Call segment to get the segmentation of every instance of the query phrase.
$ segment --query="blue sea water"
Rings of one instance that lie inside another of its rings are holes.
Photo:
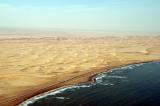
[[[111,71],[102,73],[97,75],[94,79],[95,79],[95,82],[91,82],[77,85],[70,86],[58,89],[54,91],[38,96],[35,97],[23,103],[22,106],[160,106],[160,62],[151,62],[149,63],[135,64],[113,69]]]

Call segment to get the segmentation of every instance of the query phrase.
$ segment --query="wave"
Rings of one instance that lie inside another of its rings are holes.
[[[19,106],[29,106],[27,105],[32,104],[36,101],[40,99],[44,98],[48,96],[56,96],[58,94],[63,93],[67,90],[69,90],[73,91],[77,89],[86,88],[90,87],[96,84],[92,83],[90,83],[86,84],[88,83],[85,84],[81,85],[83,84],[72,85],[74,86],[69,86],[61,88],[58,89],[53,91],[47,92],[43,94],[36,96],[25,102],[21,105]],[[69,99],[71,98],[63,97],[56,97],[54,98],[61,99]]]
[[[42,98],[44,98],[48,96],[56,96],[53,98],[60,99],[71,99],[66,97],[61,96],[57,96],[55,95],[63,93],[67,90],[74,91],[78,89],[85,88],[89,88],[96,85],[113,86],[117,84],[119,84],[119,82],[126,81],[127,81],[128,78],[126,77],[124,73],[128,70],[129,71],[135,68],[136,66],[136,68],[141,66],[147,63],[142,63],[140,64],[136,64],[125,66],[118,68],[113,69],[107,72],[104,72],[99,74],[94,77],[94,82],[92,82],[80,84],[64,87],[51,91],[44,93],[40,95],[34,97],[26,101],[21,105],[19,106],[29,106],[27,105],[32,104],[36,101]]]
[[[54,97],[57,99],[69,99],[71,98],[65,97]]]

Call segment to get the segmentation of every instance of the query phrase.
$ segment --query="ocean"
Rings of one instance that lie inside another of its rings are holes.
[[[151,63],[147,63],[135,64],[122,67],[113,69],[109,71],[101,73],[94,77],[95,82],[89,82],[81,84],[65,87],[55,90],[52,92],[41,94],[43,95],[33,97],[33,98],[26,101],[21,105],[24,106],[160,106],[160,62],[149,62]]]

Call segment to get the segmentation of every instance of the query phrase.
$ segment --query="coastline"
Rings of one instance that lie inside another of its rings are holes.
[[[14,39],[10,39],[0,40],[0,53],[1,51],[0,60],[1,64],[0,65],[0,86],[2,86],[2,89],[0,89],[0,106],[15,106],[37,95],[62,87],[71,86],[73,85],[91,81],[94,81],[94,77],[98,74],[109,70],[127,65],[147,62],[160,61],[159,37],[148,37],[150,38],[142,37],[106,37],[104,38],[96,38],[92,39],[86,38],[87,39],[81,38],[76,39],[70,38],[53,39],[47,38],[42,38],[38,39],[36,38]],[[147,44],[150,43],[150,45]]]
[[[116,68],[125,67],[123,66],[131,65],[140,64],[149,63],[156,62],[160,62],[160,58],[159,60],[146,61],[142,62],[138,62],[126,64],[121,65],[116,67],[111,67],[113,68],[108,69],[101,71],[103,70],[99,70],[97,74],[96,72],[95,74],[91,76],[87,76],[88,78],[89,80],[84,81],[80,80],[83,82],[79,82],[72,84],[65,85],[65,84],[60,87],[53,89],[51,89],[45,92],[43,92],[28,99],[27,99],[19,104],[17,105],[20,106],[24,106],[25,102],[26,104],[28,100],[29,101],[36,97],[38,98],[39,97],[43,95],[48,94],[50,93],[64,88],[71,87],[75,85],[81,84],[85,83],[92,82],[94,83],[95,81],[95,77],[99,74],[105,72],[109,72]],[[86,75],[75,76],[77,77],[75,77],[63,82],[59,82],[62,83],[67,83],[68,82],[69,84],[70,80],[72,83],[72,80],[76,80],[76,78],[80,78],[80,79],[87,75],[89,73],[84,74]]]

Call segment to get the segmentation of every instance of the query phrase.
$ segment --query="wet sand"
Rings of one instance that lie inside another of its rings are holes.
[[[154,61],[160,61],[160,37],[133,37],[114,37],[80,38],[65,37],[59,38],[53,38],[55,37],[47,38],[12,38],[0,39],[0,88],[0,106],[14,106],[35,95],[60,87],[89,81],[91,77],[101,72],[108,70],[112,68],[117,67],[124,65],[143,62]]]
[[[158,71],[160,68],[160,62],[146,62],[148,63],[144,63],[134,64],[128,65],[117,68],[112,69],[106,72],[103,72],[93,77],[92,82],[77,84],[70,86],[66,86],[46,92],[39,95],[37,95],[20,104],[20,106],[46,106],[44,105],[53,106],[67,106],[65,105],[73,106],[86,105],[90,106],[94,105],[98,105],[107,106],[105,105],[114,106],[119,103],[123,106],[130,106],[131,104],[136,106],[148,104],[152,105],[156,104],[156,105],[160,104],[159,91],[160,86],[156,86],[160,83],[160,80],[156,80],[160,78],[160,72]],[[145,98],[149,98],[153,100],[155,101],[149,101]],[[145,92],[149,91],[153,93]],[[125,98],[125,103],[124,101]]]

